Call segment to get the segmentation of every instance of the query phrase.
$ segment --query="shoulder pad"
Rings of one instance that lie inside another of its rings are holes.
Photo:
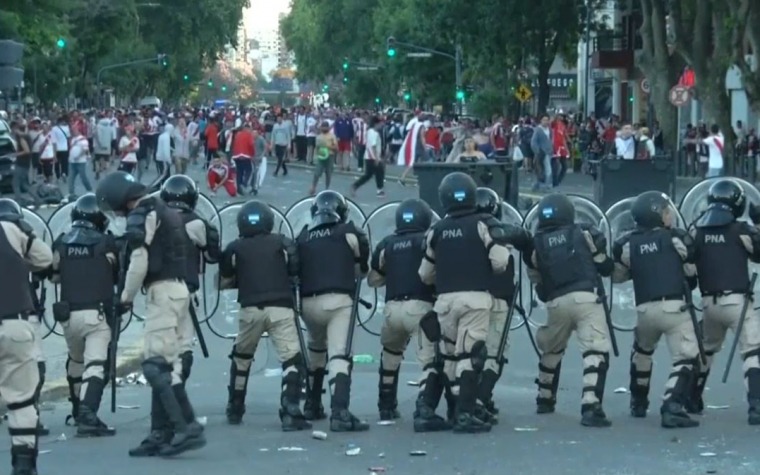
[[[125,237],[128,243],[131,248],[134,249],[145,246],[145,237],[146,239],[145,225],[147,212],[138,212],[137,208],[128,215]]]
[[[34,231],[32,227],[28,222],[23,219],[20,219],[16,221],[10,221],[17,225],[21,231],[25,234],[30,237],[34,237]]]

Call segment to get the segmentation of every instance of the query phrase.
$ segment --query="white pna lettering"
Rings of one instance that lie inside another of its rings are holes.
[[[327,228],[326,229],[322,229],[310,231],[308,236],[310,240],[313,239],[327,237],[331,235],[331,229]]]
[[[461,229],[457,228],[458,229],[443,230],[442,233],[442,239],[454,239],[461,238],[463,237],[463,233]]]
[[[650,243],[640,244],[639,249],[640,254],[651,254],[659,252],[659,249],[657,243],[654,242]]]
[[[567,236],[563,234],[560,234],[562,235],[548,237],[548,243],[549,247],[555,247],[559,245],[566,244],[567,242]]]
[[[72,246],[68,247],[68,251],[67,255],[70,257],[86,257],[90,255],[90,251],[88,247],[78,246]]]
[[[705,236],[705,243],[710,244],[725,244],[725,236],[721,234],[711,235],[713,234],[708,234],[706,235]]]
[[[393,250],[402,250],[407,249],[412,247],[412,243],[410,239],[405,241],[397,242],[393,244]]]

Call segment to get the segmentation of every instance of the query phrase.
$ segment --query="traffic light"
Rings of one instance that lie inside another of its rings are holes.
[[[324,84],[322,88],[323,92],[327,92],[329,88],[330,87],[326,84]]]
[[[465,94],[463,90],[457,90],[456,95],[456,99],[459,101],[463,101],[465,97]]]
[[[227,86],[223,84],[221,87],[222,92],[226,92],[227,90]]]
[[[347,58],[344,58],[344,61],[342,66],[344,71],[349,69],[349,62]]]
[[[378,104],[380,104],[381,101],[379,97],[376,97],[375,99],[375,103]]]
[[[213,88],[214,84],[213,86],[213,81],[211,80],[209,80],[207,84],[209,88]]]
[[[164,54],[158,54],[157,56],[157,60],[158,64],[164,67],[168,67],[168,55]]]
[[[65,48],[66,44],[66,40],[63,38],[58,38],[56,45],[59,49],[61,49]]]
[[[396,56],[396,49],[395,47],[396,41],[394,37],[388,37],[386,41],[386,45],[387,53],[388,57],[392,58]]]
[[[189,81],[189,75],[185,74],[184,76],[183,74],[183,80],[185,81]]]
[[[411,93],[407,91],[407,92],[404,93],[403,97],[405,101],[409,102],[411,99]]]
[[[344,76],[343,79],[343,83],[345,84],[349,82],[349,80],[347,76]]]

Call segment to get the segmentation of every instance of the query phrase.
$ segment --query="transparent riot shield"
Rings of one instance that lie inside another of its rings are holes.
[[[612,318],[615,329],[622,331],[633,331],[637,320],[636,307],[632,281],[612,285],[612,278],[605,280],[605,286],[610,304]],[[612,238],[608,246],[608,252],[612,252],[612,247],[616,241],[635,229],[636,225],[630,212],[632,206],[637,197],[630,197],[613,204],[606,213],[607,220],[601,229]],[[678,228],[685,229],[685,222],[674,203],[670,202],[670,211],[674,218],[673,225]],[[699,305],[697,293],[694,297],[695,304]]]
[[[219,290],[219,265],[210,265],[205,273],[206,286],[216,294],[214,310],[206,322],[212,332],[219,337],[229,339],[235,339],[238,331],[238,320],[239,306],[237,302],[237,289]],[[237,216],[244,203],[229,204],[220,210],[217,218],[212,219],[209,223],[221,230],[222,242],[223,249],[239,236],[237,226]],[[294,233],[284,214],[275,208],[271,207],[275,217],[273,232],[282,234],[294,240]]]
[[[522,290],[522,281],[527,278],[523,272],[522,257],[520,253],[515,253],[513,257],[515,259],[516,279],[516,288],[519,293],[516,300],[520,310],[525,309],[523,302],[525,299]],[[501,219],[504,223],[520,227],[522,226],[523,218],[519,211],[507,202],[501,201],[502,215]],[[525,321],[518,313],[520,311],[516,309],[516,312],[512,320],[510,328],[513,330],[519,328],[524,325]]]
[[[595,226],[603,232],[609,242],[609,228],[605,214],[594,202],[583,196],[568,194],[567,196],[575,206],[575,223]],[[527,269],[523,262],[523,275],[521,291],[523,296],[523,301],[531,323],[535,326],[540,326],[546,322],[546,312],[544,303],[540,301],[529,278],[527,278]],[[533,234],[537,231],[539,212],[539,203],[535,203],[528,211],[522,225]]]
[[[373,305],[371,310],[359,305],[358,323],[364,330],[373,335],[379,336],[383,321],[383,314],[385,299],[385,287],[375,288],[370,287],[364,278],[361,290],[361,298]],[[362,227],[367,234],[370,242],[371,252],[374,252],[375,247],[386,237],[394,233],[396,228],[395,217],[400,201],[385,204],[374,210],[366,219]],[[433,211],[433,224],[441,218]]]
[[[39,335],[46,339],[50,334],[55,333],[62,336],[61,330],[56,328],[55,322],[52,317],[52,307],[53,299],[48,296],[55,294],[55,286],[47,280],[39,281],[34,277],[29,283],[41,310],[40,319],[41,326]],[[35,236],[40,239],[48,245],[52,247],[54,237],[46,221],[38,213],[22,207],[23,218],[31,227]]]
[[[693,186],[682,198],[679,208],[681,214],[688,228],[690,228],[701,216],[708,207],[707,198],[710,186],[717,181],[725,179],[727,177],[719,177],[704,180]],[[738,219],[753,224],[749,217],[748,212],[750,204],[760,205],[760,191],[752,184],[739,178],[731,177],[731,179],[740,185],[744,191],[746,198],[747,205],[744,214]],[[756,272],[760,273],[760,265],[750,261],[748,265],[749,273]],[[698,291],[695,290],[694,297],[695,306],[701,309],[701,299],[698,299]]]

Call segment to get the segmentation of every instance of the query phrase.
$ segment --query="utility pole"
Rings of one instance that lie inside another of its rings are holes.
[[[591,44],[591,33],[592,7],[591,0],[586,0],[585,40],[585,55],[584,60],[585,64],[584,71],[584,77],[583,107],[585,116],[588,117],[590,113],[590,77],[591,77],[590,70]]]

